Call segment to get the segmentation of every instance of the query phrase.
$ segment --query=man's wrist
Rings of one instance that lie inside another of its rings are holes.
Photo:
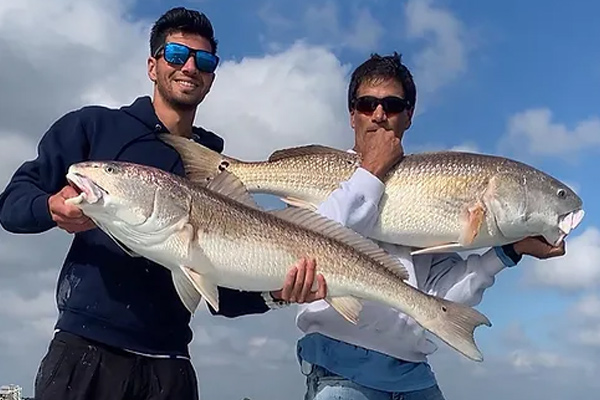
[[[362,161],[364,162],[361,162],[360,167],[364,169],[380,180],[383,180],[387,172],[387,171],[383,166],[377,165],[377,163],[367,161],[367,162]]]

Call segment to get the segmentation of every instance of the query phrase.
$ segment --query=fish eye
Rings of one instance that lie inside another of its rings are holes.
[[[105,172],[110,173],[108,174],[113,174],[115,172],[115,168],[113,166],[109,165],[105,167]]]
[[[560,198],[564,198],[566,196],[566,192],[565,190],[561,188],[562,189],[558,189],[557,194],[558,197]]]

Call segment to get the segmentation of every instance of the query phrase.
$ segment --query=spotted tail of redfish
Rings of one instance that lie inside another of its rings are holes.
[[[438,303],[440,308],[439,316],[435,319],[421,322],[417,320],[422,326],[430,331],[451,347],[467,357],[475,361],[483,361],[483,356],[476,344],[474,338],[474,331],[478,326],[483,325],[491,327],[491,323],[487,317],[473,308],[459,303],[436,297]]]

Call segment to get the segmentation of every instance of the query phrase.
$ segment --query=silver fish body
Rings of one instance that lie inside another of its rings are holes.
[[[582,200],[573,190],[553,177],[524,163],[502,157],[475,153],[442,151],[407,155],[384,177],[385,190],[379,205],[380,215],[369,237],[378,240],[417,248],[412,254],[457,251],[503,245],[530,236],[543,236],[548,242],[558,245],[581,221],[584,215]],[[304,146],[276,151],[265,161],[246,162],[217,153],[201,145],[186,139],[166,135],[162,138],[181,154],[188,176],[196,182],[208,182],[224,169],[237,176],[251,193],[262,193],[276,195],[289,204],[313,210],[357,170],[361,163],[358,155],[319,145]]]
[[[88,162],[71,166],[67,178],[81,194],[68,202],[76,205],[130,254],[146,257],[172,271],[175,287],[186,307],[193,313],[202,297],[215,309],[219,309],[217,286],[249,291],[269,291],[281,289],[290,267],[300,258],[306,256],[316,258],[318,271],[327,281],[327,302],[351,323],[358,323],[363,300],[380,302],[405,313],[449,345],[474,361],[483,359],[472,336],[478,325],[492,325],[485,316],[472,308],[423,293],[407,283],[408,274],[398,259],[390,256],[374,243],[337,223],[308,210],[298,208],[270,211],[261,210],[238,179],[227,172],[220,174],[205,187],[182,178],[150,167],[118,162]]]

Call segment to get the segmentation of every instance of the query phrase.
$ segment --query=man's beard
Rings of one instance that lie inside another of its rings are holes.
[[[165,90],[163,85],[158,85],[158,90],[164,100],[176,110],[181,111],[194,111],[197,107],[202,101],[202,98],[198,99],[182,100],[177,98],[170,93],[166,90]]]

